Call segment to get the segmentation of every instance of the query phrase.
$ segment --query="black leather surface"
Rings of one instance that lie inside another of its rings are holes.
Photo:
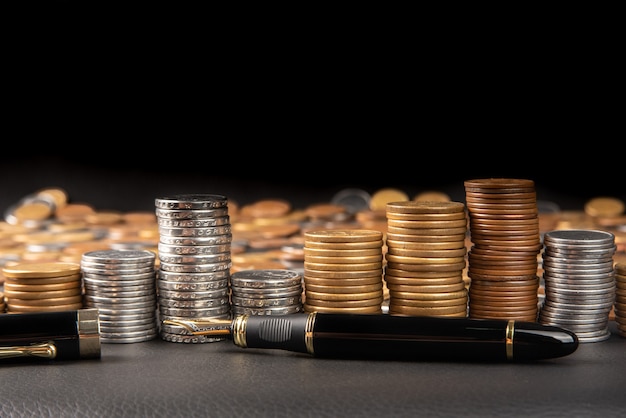
[[[376,361],[318,359],[306,355],[274,350],[243,349],[235,346],[230,341],[193,345],[156,340],[130,344],[102,344],[102,359],[60,363],[7,365],[0,366],[0,416],[7,417],[264,417],[413,417],[417,416],[482,417],[623,417],[626,410],[626,338],[617,335],[613,322],[611,339],[602,342],[581,344],[576,352],[567,357],[528,364],[487,364],[440,362],[399,362],[391,360]]]

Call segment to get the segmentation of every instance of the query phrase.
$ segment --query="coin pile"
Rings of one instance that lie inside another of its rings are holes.
[[[544,272],[545,300],[539,315],[540,324],[562,326],[576,333],[581,343],[603,341],[611,336],[608,327],[609,315],[615,301],[616,289],[614,261],[613,256],[616,249],[613,233],[596,230],[557,230],[544,233],[543,268]]]
[[[521,179],[491,178],[470,180],[464,182],[469,221],[471,245],[468,255],[468,275],[471,281],[469,292],[469,316],[473,318],[496,319],[513,319],[536,322],[539,305],[538,289],[540,285],[538,256],[542,248],[535,186],[533,180]]]
[[[11,313],[28,312],[47,312],[79,309],[83,307],[82,294],[81,272],[80,265],[76,263],[53,262],[37,263],[17,263],[3,267],[2,271],[5,278],[4,291],[6,302],[6,310]]]
[[[399,201],[386,204],[386,216],[388,225],[386,238],[387,250],[385,257],[387,262],[384,277],[389,293],[389,314],[424,316],[446,316],[467,317],[468,292],[462,275],[466,264],[466,243],[467,223],[464,203],[449,201],[442,202],[428,201]]]
[[[310,312],[381,313],[384,296],[383,287],[383,233],[377,230],[357,229],[337,230],[327,230],[305,231],[304,236],[304,311]]]
[[[194,336],[183,327],[169,324],[162,324],[164,320],[208,318],[224,319],[230,317],[229,285],[228,281],[230,276],[232,231],[228,211],[228,201],[225,196],[212,194],[183,194],[156,198],[155,203],[159,235],[158,249],[159,267],[157,273],[157,288],[161,338],[166,341],[188,343],[203,343],[223,340],[223,337]]]
[[[155,279],[156,275],[155,262],[156,254],[148,250],[96,250],[84,253],[81,258],[81,268],[83,273],[84,291],[84,306],[99,309],[101,338],[103,343],[135,343],[154,339],[158,333]]]
[[[295,270],[281,269],[253,269],[239,271],[232,273],[230,278],[232,315],[284,315],[302,312],[303,308],[302,302],[303,282],[303,275]]]
[[[617,323],[617,327],[618,332],[622,337],[626,337],[626,263],[616,263],[615,268],[616,292],[614,305],[615,319]]]

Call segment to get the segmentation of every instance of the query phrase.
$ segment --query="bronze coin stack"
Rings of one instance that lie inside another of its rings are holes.
[[[470,279],[469,298],[469,316],[473,318],[494,319],[513,319],[537,322],[539,298],[538,255],[542,249],[536,194],[534,181],[526,179],[488,178],[465,181],[466,206],[468,211],[471,246],[468,252],[468,275]]]
[[[303,307],[305,312],[362,313],[381,313],[384,298],[383,283],[383,235],[381,231],[364,229],[355,229],[347,230],[326,230],[308,231],[304,233],[304,284],[305,294]]]
[[[385,257],[387,262],[384,277],[389,293],[389,314],[420,316],[444,316],[467,317],[468,292],[462,275],[466,264],[466,246],[467,220],[464,203],[451,201],[442,202],[428,201],[399,201],[388,203],[386,207],[388,230],[386,238],[387,250]]]

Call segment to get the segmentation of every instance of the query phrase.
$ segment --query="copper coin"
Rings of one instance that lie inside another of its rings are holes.
[[[337,270],[320,270],[309,267],[305,265],[304,268],[304,275],[305,279],[309,278],[332,279],[366,279],[381,278],[383,273],[383,268],[363,270],[351,270],[353,269],[339,271]]]
[[[399,263],[388,261],[387,268],[410,271],[431,272],[449,272],[463,270],[466,266],[466,261],[455,263],[441,263],[437,264],[433,263],[426,264],[422,263]]]
[[[456,306],[463,305],[467,306],[468,298],[466,297],[459,298],[453,298],[437,300],[404,299],[395,298],[389,302],[395,306],[404,306],[421,307],[450,306]]]
[[[466,312],[467,308],[463,303],[455,306],[433,307],[420,307],[400,305],[396,305],[390,302],[389,309],[389,314],[399,314],[419,316],[435,316],[447,314],[453,314]]]
[[[390,299],[411,299],[430,300],[453,299],[458,298],[465,297],[469,294],[466,289],[456,291],[448,292],[427,292],[423,293],[395,291],[389,290]]]
[[[425,293],[445,293],[452,292],[461,291],[465,289],[465,285],[463,281],[454,283],[439,285],[440,284],[417,285],[411,285],[399,284],[387,282],[387,287],[389,291],[398,292]]]
[[[381,231],[362,229],[356,229],[352,230],[326,230],[308,231],[304,233],[306,247],[308,241],[329,242],[347,242],[351,243],[356,242],[364,242],[379,241],[383,239],[383,235]]]
[[[310,305],[304,303],[303,308],[305,312],[314,312],[337,313],[342,313],[365,314],[375,314],[383,312],[381,306],[377,305],[368,306],[362,307],[342,307],[330,306],[330,307]]]
[[[448,271],[427,271],[423,270],[419,271],[413,271],[401,269],[393,268],[388,265],[385,271],[385,276],[400,278],[416,278],[420,279],[439,278],[455,278],[462,277],[462,269],[456,269]]]
[[[436,202],[430,201],[418,201],[415,200],[411,201],[406,201],[392,202],[386,203],[386,212],[414,214],[433,213],[440,214],[464,212],[465,206],[462,202],[448,201],[440,201]]]
[[[356,294],[372,292],[378,292],[383,290],[383,281],[372,284],[360,285],[344,285],[341,283],[336,283],[332,285],[320,285],[309,282],[305,282],[305,290],[308,292],[337,294]]]

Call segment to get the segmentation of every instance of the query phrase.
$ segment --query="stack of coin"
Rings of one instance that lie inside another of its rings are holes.
[[[302,302],[303,282],[303,275],[295,270],[281,269],[254,269],[233,272],[230,279],[231,291],[232,315],[284,315],[302,312],[303,308]]]
[[[384,277],[389,293],[389,314],[424,316],[446,316],[463,317],[467,316],[468,293],[463,276],[463,271],[466,265],[466,243],[467,223],[464,203],[447,201],[400,201],[387,203],[386,214],[388,227],[386,239],[387,249],[385,257],[387,262]]]
[[[533,180],[523,179],[492,178],[465,181],[466,205],[468,210],[471,245],[468,255],[468,275],[471,281],[469,292],[469,316],[473,318],[496,319],[515,319],[536,322],[538,312],[540,279],[538,273],[539,264],[538,257],[542,247],[535,187]]]
[[[81,272],[80,265],[75,263],[52,262],[36,263],[28,262],[24,263],[17,263],[3,267],[3,274],[5,278],[4,289],[7,311],[11,313],[28,312],[47,312],[79,309],[83,307],[82,294]]]
[[[545,300],[539,315],[540,324],[562,326],[576,333],[581,342],[592,342],[603,341],[611,336],[608,327],[609,315],[615,301],[616,290],[614,261],[613,256],[616,249],[613,233],[597,230],[557,230],[547,232],[544,236],[543,267],[543,276],[545,288]]]
[[[617,323],[617,328],[619,335],[626,338],[626,263],[615,263],[615,269],[616,291],[614,307],[615,319]]]
[[[228,280],[230,276],[232,231],[228,211],[228,201],[225,196],[213,194],[183,194],[166,197],[155,198],[156,213],[159,232],[158,252],[159,266],[157,273],[158,293],[158,303],[161,323],[160,334],[162,339],[170,342],[199,343],[218,341],[225,339],[211,337],[199,338],[189,333],[185,328],[163,324],[163,320],[172,319],[217,318],[222,319],[230,317],[229,285]]]
[[[382,303],[384,298],[383,283],[383,233],[377,230],[359,229],[348,230],[333,229],[329,230],[306,231],[304,245],[304,286],[305,292],[304,311],[311,312],[382,313]]]
[[[103,343],[131,343],[147,341],[155,338],[158,332],[155,279],[156,275],[155,262],[156,254],[147,250],[96,250],[83,253],[81,260],[81,267],[83,272],[84,292],[84,303],[86,307],[99,308],[101,339]]]

